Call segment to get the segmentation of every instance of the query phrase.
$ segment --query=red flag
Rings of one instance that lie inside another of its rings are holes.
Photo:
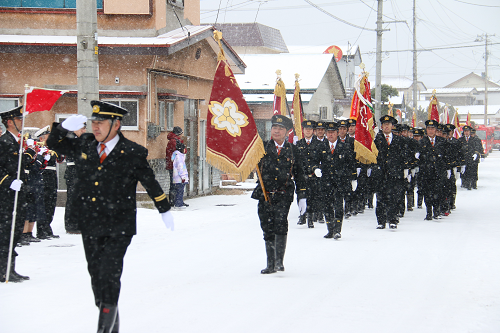
[[[359,111],[357,114],[354,148],[356,155],[356,159],[363,164],[371,164],[377,163],[377,159],[378,151],[373,141],[375,135],[374,130],[373,107],[371,103],[371,99],[370,84],[367,78],[368,74],[369,73],[363,72],[363,78],[359,80],[360,84],[356,86],[355,96],[357,96]],[[351,116],[353,115],[351,107]]]
[[[258,162],[265,153],[263,143],[258,133],[256,125],[251,112],[236,81],[233,73],[225,59],[221,56],[215,75],[207,115],[206,143],[207,147],[207,161],[212,165],[227,173],[239,173],[243,180],[247,178],[249,173],[255,168]]]
[[[281,71],[277,69],[276,73],[278,77],[277,78],[276,84],[274,92],[274,105],[273,103],[274,111],[274,115],[279,114],[287,116],[286,115],[286,89],[284,83],[281,78]]]
[[[53,106],[56,102],[66,91],[47,89],[43,89],[34,87],[30,87],[26,92],[25,110],[27,114],[35,112],[44,111],[49,111]]]
[[[429,121],[431,119],[437,121],[435,122],[439,122],[438,102],[436,96],[435,97],[436,90],[434,90],[428,108],[428,117]]]

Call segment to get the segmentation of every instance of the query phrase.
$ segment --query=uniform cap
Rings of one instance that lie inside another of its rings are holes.
[[[272,126],[278,125],[284,127],[288,130],[292,128],[293,127],[293,123],[291,119],[285,116],[281,115],[273,115],[273,117],[271,119]]]
[[[317,122],[316,124],[316,128],[325,128],[326,123],[324,122]]]
[[[418,136],[423,136],[424,134],[424,130],[421,128],[414,128],[413,131],[414,137],[415,135]]]
[[[348,122],[350,126],[356,125],[356,120],[354,119],[348,119]]]
[[[41,137],[41,136],[46,134],[50,134],[50,125],[48,125],[35,132],[34,136],[37,138]]]
[[[439,124],[437,121],[430,119],[425,122],[425,126],[428,127],[435,127],[437,128]]]
[[[337,124],[339,128],[344,126],[345,127],[349,127],[349,123],[348,120],[339,120],[337,123]]]
[[[306,120],[301,123],[301,124],[303,128],[316,128],[316,122],[311,120]]]
[[[380,118],[380,122],[381,124],[389,122],[393,124],[394,125],[398,124],[397,123],[397,121],[394,117],[387,115],[385,116],[384,116]]]
[[[392,128],[392,132],[398,133],[401,132],[402,129],[402,125],[401,124],[397,124]]]
[[[401,124],[401,131],[406,131],[410,130],[410,126],[406,124]]]
[[[338,130],[338,126],[337,123],[333,122],[329,122],[325,123],[325,126],[327,131],[330,130],[334,131]]]
[[[90,104],[92,105],[93,111],[92,115],[90,119],[92,120],[115,119],[121,120],[128,112],[127,110],[117,105],[105,102],[93,100]]]
[[[0,111],[0,115],[2,119],[18,118],[22,118],[23,117],[22,110],[23,106],[22,105],[12,109],[4,111]]]
[[[469,130],[472,130],[472,127],[468,125],[464,125],[466,126],[463,126],[463,131],[467,130],[471,131]]]

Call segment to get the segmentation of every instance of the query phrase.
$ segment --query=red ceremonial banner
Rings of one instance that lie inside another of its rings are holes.
[[[28,114],[35,112],[44,111],[49,111],[53,106],[56,102],[66,91],[46,89],[31,87],[26,91],[25,111]]]
[[[296,77],[294,95],[292,105],[292,116],[294,121],[294,125],[295,133],[298,139],[299,140],[303,138],[302,127],[302,123],[304,119],[303,116],[303,112],[302,103],[300,95],[300,87],[298,78],[298,74],[296,74]]]
[[[438,101],[435,95],[435,90],[431,98],[428,108],[428,119],[431,120],[431,119],[439,123],[439,116],[438,105]]]
[[[360,163],[367,164],[373,164],[377,163],[377,159],[378,151],[373,141],[375,135],[374,130],[374,124],[373,115],[371,107],[371,99],[370,84],[367,78],[367,73],[363,73],[363,79],[361,80],[359,90],[357,88],[353,98],[353,105],[356,97],[358,112],[357,111],[355,136],[354,149],[356,154],[356,158]],[[353,112],[351,107],[351,116],[353,116]],[[362,98],[357,94],[361,94],[363,98]]]
[[[225,60],[220,59],[214,78],[207,115],[207,125],[206,138],[208,163],[227,173],[239,173],[244,181],[265,153],[264,147],[251,112],[236,81],[234,74]]]

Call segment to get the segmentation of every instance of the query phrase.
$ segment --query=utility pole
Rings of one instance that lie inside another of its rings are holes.
[[[495,36],[495,34],[491,35],[485,34],[481,34],[483,35],[478,35],[475,41],[476,42],[480,42],[484,40],[485,42],[485,70],[484,74],[485,84],[485,89],[484,108],[484,125],[488,124],[487,112],[488,104],[488,37]]]
[[[375,108],[375,118],[377,122],[381,117],[381,78],[382,56],[382,32],[383,34],[382,24],[383,0],[378,0],[377,22],[377,28],[376,30],[377,34],[376,57],[376,72],[375,101],[376,99]]]
[[[90,100],[99,100],[99,79],[98,56],[97,25],[97,5],[95,0],[76,0],[76,7],[77,29],[77,73],[78,101],[77,105],[78,109],[78,113],[90,117],[91,113]]]
[[[413,88],[412,86],[413,94],[412,102],[413,100],[412,107],[413,105],[412,114],[412,118],[414,113],[417,111],[417,61],[416,40],[417,42],[416,35],[416,0],[413,0]]]

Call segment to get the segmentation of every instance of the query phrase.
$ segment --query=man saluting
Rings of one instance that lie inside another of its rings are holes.
[[[292,128],[293,124],[289,118],[281,115],[274,115],[272,119],[271,140],[264,143],[266,153],[258,165],[262,177],[252,194],[252,198],[259,200],[258,207],[258,213],[264,236],[267,258],[267,267],[260,272],[264,274],[269,274],[278,271],[284,271],[283,261],[287,239],[288,225],[288,215],[291,203],[293,200],[295,187],[299,202],[300,215],[304,214],[306,210],[306,194],[305,179],[301,164],[298,160],[299,156],[296,147],[285,140],[288,130]]]
[[[136,231],[136,188],[139,180],[142,184],[160,212],[166,225],[173,230],[173,218],[169,211],[170,204],[147,161],[147,149],[125,138],[120,131],[121,121],[127,110],[113,104],[92,100],[93,111],[91,119],[93,134],[83,134],[79,138],[67,132],[78,130],[87,119],[82,115],[71,116],[61,124],[54,123],[47,143],[49,148],[61,154],[74,158],[76,169],[74,191],[77,198],[73,208],[78,211],[73,215],[77,220],[83,243],[96,304],[99,308],[98,332],[118,332],[118,302],[124,255]]]

